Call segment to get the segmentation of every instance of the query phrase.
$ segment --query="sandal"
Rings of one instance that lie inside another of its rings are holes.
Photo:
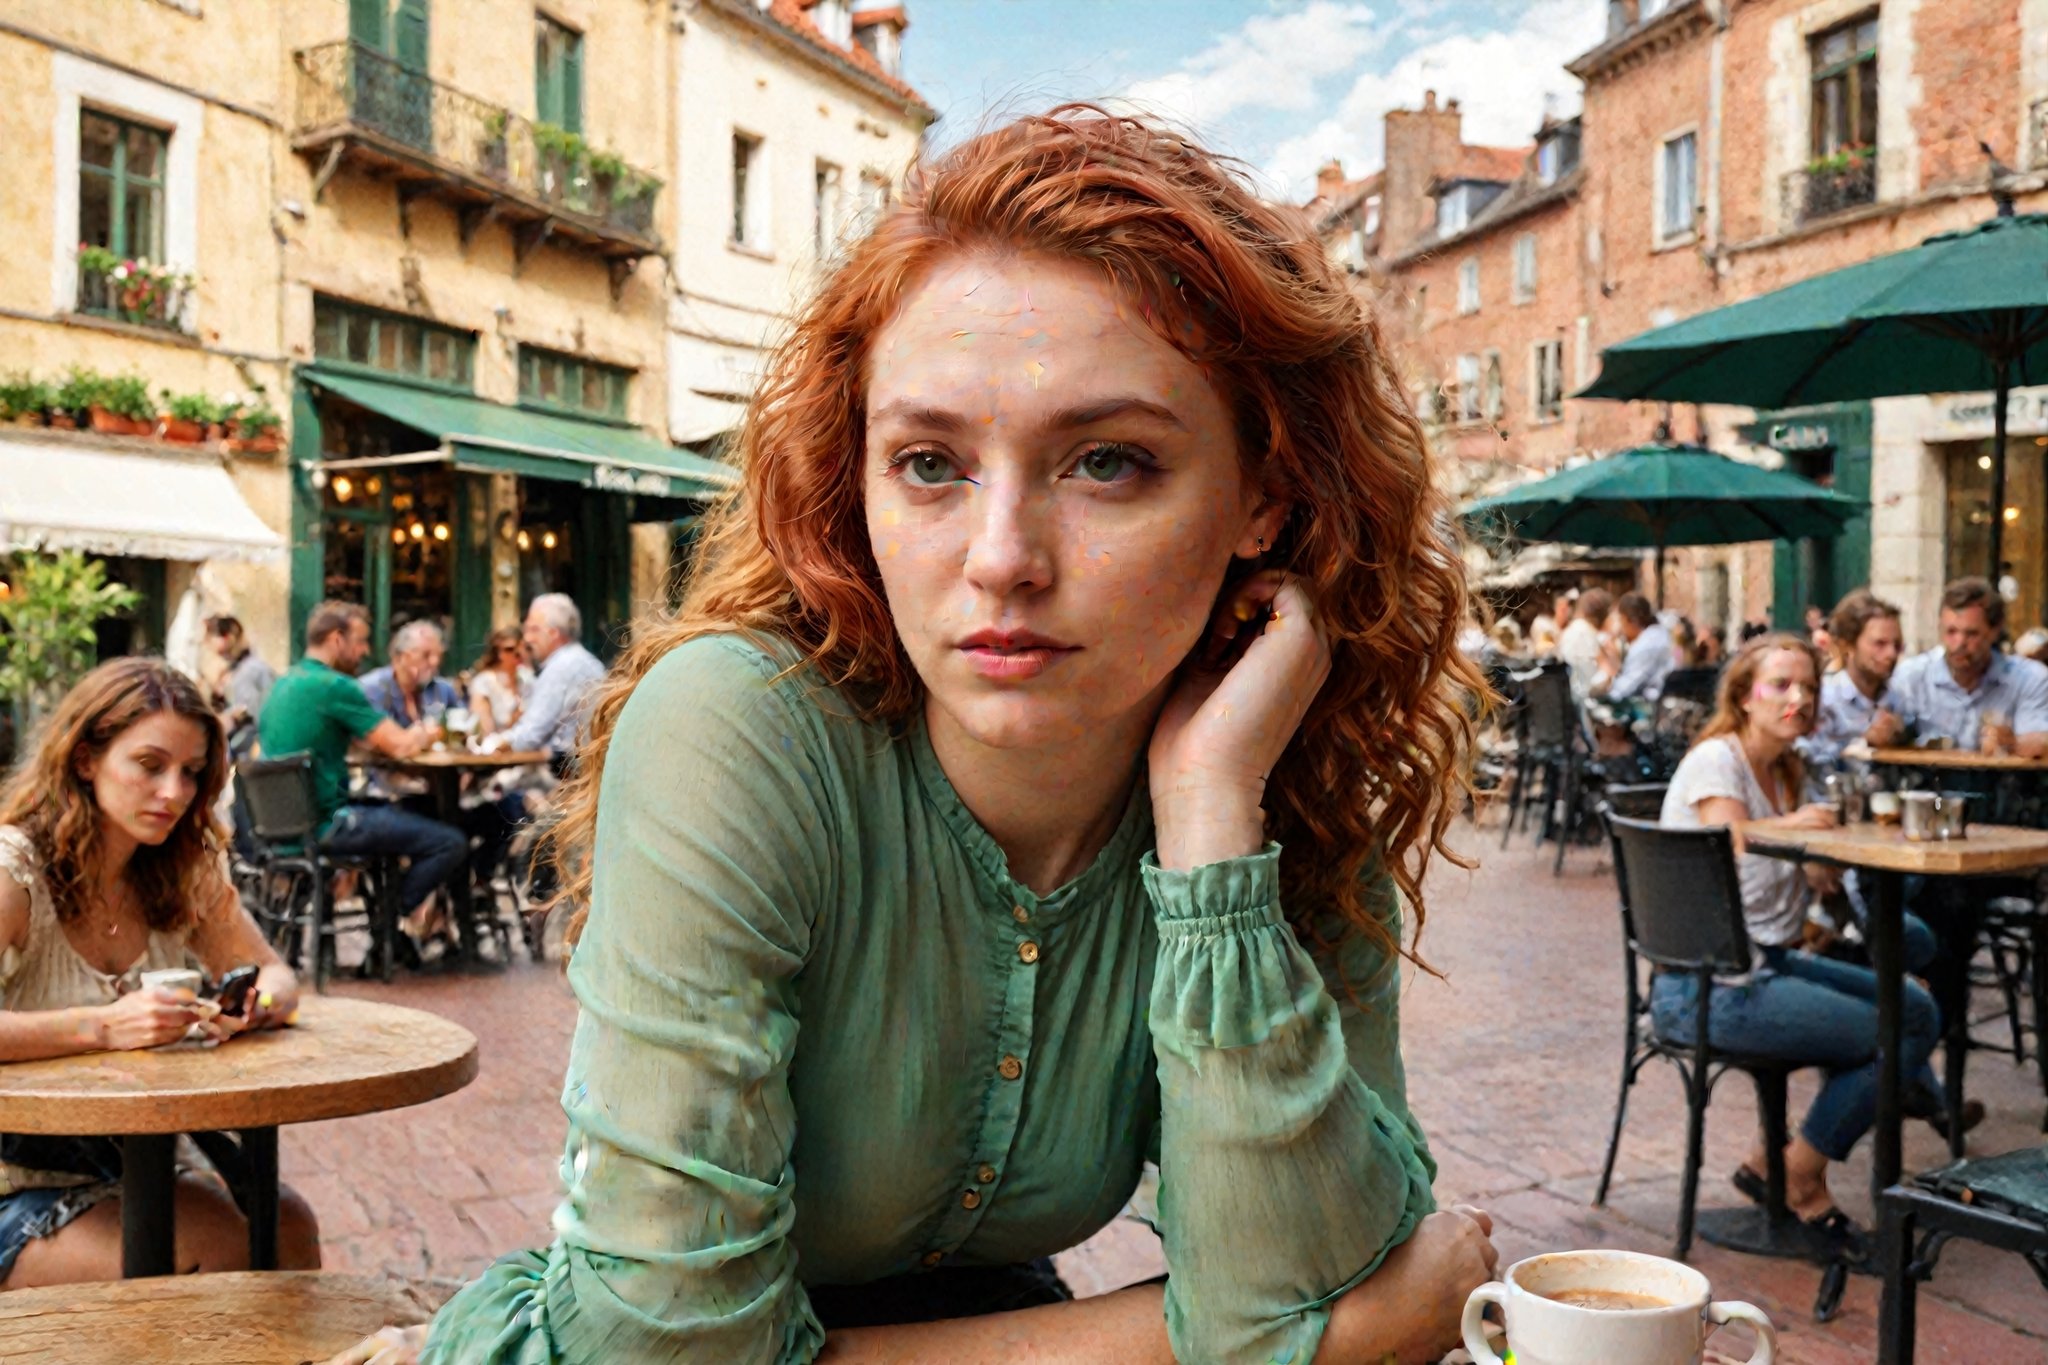
[[[1868,1233],[1838,1207],[1832,1207],[1825,1212],[1799,1221],[1830,1243],[1836,1256],[1850,1264],[1861,1264],[1868,1256]],[[1745,1197],[1760,1205],[1768,1202],[1768,1178],[1743,1164],[1731,1175],[1731,1183]]]

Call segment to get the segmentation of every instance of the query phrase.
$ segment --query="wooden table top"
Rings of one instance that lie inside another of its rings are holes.
[[[1970,824],[1966,839],[1909,843],[1899,827],[1865,823],[1823,830],[1787,829],[1771,821],[1757,821],[1741,827],[1747,851],[1767,856],[1925,875],[1987,875],[2025,871],[2048,864],[2048,831],[2008,826]]]
[[[546,751],[508,750],[480,753],[465,749],[448,748],[428,750],[407,758],[393,758],[378,754],[366,754],[360,760],[363,766],[392,771],[475,770],[490,770],[531,765],[546,765],[551,759]]]
[[[1868,761],[1880,764],[1938,769],[1985,771],[2030,771],[2048,772],[2048,758],[2027,758],[2014,755],[1991,755],[1971,750],[1953,749],[1883,748],[1867,750]]]
[[[386,1325],[409,1326],[430,1320],[444,1294],[397,1280],[318,1272],[244,1272],[174,1276],[12,1290],[0,1295],[0,1361],[58,1365],[280,1365],[324,1361]]]
[[[70,1135],[126,1135],[256,1127],[330,1119],[411,1106],[451,1093],[473,1081],[478,1069],[476,1038],[463,1027],[424,1011],[363,1000],[306,994],[294,1027],[241,1034],[216,1047],[176,1046],[164,1049],[107,1052],[0,1065],[0,1132]]]

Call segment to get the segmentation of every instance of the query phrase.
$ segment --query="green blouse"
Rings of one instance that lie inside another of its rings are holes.
[[[618,720],[601,789],[592,914],[567,973],[581,1005],[562,1098],[570,1122],[553,1246],[504,1258],[442,1308],[424,1353],[426,1363],[809,1362],[825,1342],[804,1286],[858,1283],[943,1265],[1006,1265],[1074,1247],[1118,1215],[1149,1159],[1159,1163],[1168,1327],[1178,1360],[1306,1363],[1315,1354],[1332,1300],[1367,1276],[1432,1208],[1433,1162],[1406,1103],[1397,1024],[1399,971],[1355,933],[1324,963],[1306,953],[1277,906],[1277,849],[1176,874],[1157,867],[1143,781],[1110,842],[1086,873],[1043,898],[1009,877],[1004,854],[950,787],[920,723],[899,739],[855,718],[839,695],[742,636],[719,635],[678,647],[645,676]],[[1389,881],[1376,897],[1397,932],[1400,913]]]

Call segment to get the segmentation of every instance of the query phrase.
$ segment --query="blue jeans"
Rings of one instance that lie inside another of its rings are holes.
[[[1877,1084],[1876,974],[1871,969],[1782,948],[1762,949],[1764,963],[1745,985],[1714,985],[1709,1024],[1712,1044],[1719,1049],[1820,1066],[1827,1077],[1801,1125],[1801,1137],[1831,1161],[1842,1161],[1875,1121]],[[1904,983],[1901,1070],[1909,1085],[1916,1079],[1939,1092],[1927,1063],[1940,1032],[1939,1012],[1929,992],[1910,978]],[[1698,985],[1694,977],[1661,972],[1651,988],[1651,1013],[1658,1036],[1671,1042],[1692,1043]]]
[[[361,804],[342,807],[321,842],[324,849],[343,856],[387,855],[406,858],[409,864],[399,887],[400,912],[413,912],[463,866],[470,850],[466,834],[449,824],[391,805]]]

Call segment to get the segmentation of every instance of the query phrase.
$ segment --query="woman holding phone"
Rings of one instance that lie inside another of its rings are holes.
[[[249,918],[223,872],[224,837],[209,814],[227,779],[226,741],[216,716],[190,680],[158,659],[122,658],[93,669],[59,704],[0,796],[0,1063],[153,1047],[176,1041],[195,1025],[214,1037],[285,1024],[297,1005],[297,981]],[[117,1279],[121,1276],[120,1157],[113,1138],[0,1137],[0,1289]],[[176,1266],[181,1271],[246,1269],[247,1225],[219,1180],[182,1162],[175,1196]],[[143,986],[144,972],[197,966],[216,978],[253,964],[257,978],[240,1015],[217,1014],[190,991]],[[279,1261],[281,1268],[319,1267],[316,1220],[303,1198],[281,1191]]]
[[[571,1122],[553,1246],[502,1259],[418,1332],[343,1357],[459,1361],[775,1362],[1002,1358],[1021,1339],[1043,1360],[1434,1360],[1456,1343],[1463,1299],[1494,1267],[1486,1214],[1434,1208],[1431,1157],[1407,1102],[1398,1039],[1401,938],[1454,809],[1477,674],[1454,648],[1467,588],[1424,440],[1375,326],[1313,235],[1198,146],[1142,121],[1073,105],[982,134],[932,164],[823,285],[773,364],[742,431],[743,492],[718,508],[680,613],[642,631],[598,698],[563,826],[581,931],[568,972],[582,1007],[563,1093]],[[1166,1280],[1074,1302],[1048,1262],[1116,1217],[1151,1159],[1159,1163]]]

